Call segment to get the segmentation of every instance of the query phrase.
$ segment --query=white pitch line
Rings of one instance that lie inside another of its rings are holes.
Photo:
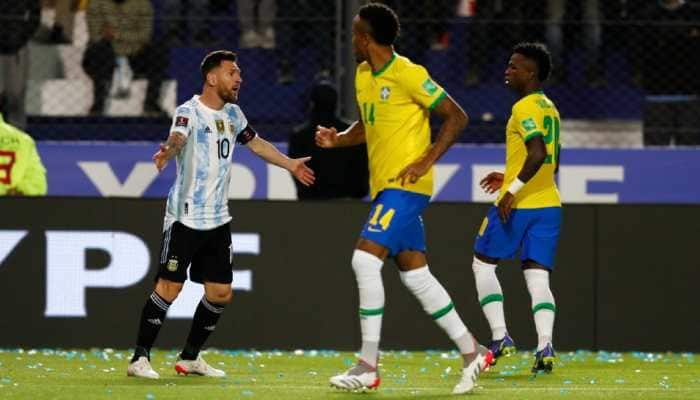
[[[668,388],[658,387],[643,387],[633,388],[621,387],[601,388],[594,385],[587,386],[585,385],[575,386],[565,385],[567,386],[547,387],[527,387],[523,386],[498,388],[478,386],[477,391],[497,392],[500,391],[528,391],[532,392],[570,391],[624,392],[700,392],[700,388],[684,388],[674,387]],[[344,392],[340,389],[336,389],[323,385],[280,385],[254,384],[249,386],[245,385],[239,385],[243,388],[254,390],[257,389],[282,389],[301,390],[333,391]],[[451,390],[451,385],[442,387],[438,386],[426,387],[381,387],[378,391],[397,391],[401,392],[410,391],[432,391],[441,392],[447,390]],[[367,390],[370,392],[374,390]]]

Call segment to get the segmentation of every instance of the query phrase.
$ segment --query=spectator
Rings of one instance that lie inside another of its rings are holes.
[[[339,131],[344,130],[350,125],[338,117],[335,110],[338,96],[336,89],[327,81],[320,81],[311,88],[308,105],[309,113],[307,122],[300,126],[295,128],[289,140],[288,154],[290,158],[311,155],[311,160],[306,164],[315,171],[316,179],[314,185],[308,186],[295,182],[297,189],[297,195],[300,200],[314,200],[338,198],[364,198],[368,193],[368,186],[369,178],[367,152],[365,144],[349,147],[329,149],[323,149],[315,145],[315,132],[318,125],[334,127]]]
[[[22,129],[26,129],[25,96],[28,78],[29,63],[27,43],[34,34],[39,24],[40,16],[40,7],[39,0],[14,0],[9,2],[3,2],[0,18],[0,112],[3,112],[10,123]]]
[[[278,83],[285,84],[292,83],[295,79],[296,72],[295,67],[301,46],[314,52],[314,63],[318,69],[315,73],[326,78],[333,74],[333,66],[335,62],[334,44],[335,36],[335,2],[324,0],[277,0],[277,17],[275,22],[278,41],[277,51],[278,69]]]
[[[37,35],[37,41],[48,44],[68,44],[72,43],[74,23],[75,19],[75,13],[78,7],[77,0],[42,0],[41,4],[42,14],[50,9],[54,9],[53,27],[42,25]]]
[[[662,0],[647,4],[642,14],[642,33],[639,44],[642,74],[642,83],[645,94],[645,102],[643,112],[643,133],[645,145],[668,145],[672,143],[683,145],[700,145],[700,79],[696,71],[700,55],[700,13],[696,7],[682,0]]]
[[[31,196],[46,195],[47,191],[46,171],[37,152],[34,140],[27,134],[5,122],[0,113],[0,195],[16,195]]]
[[[211,18],[214,12],[214,5],[211,0],[165,0],[163,9],[164,29],[166,33],[166,39],[169,45],[176,45],[189,43],[190,34],[194,33],[193,39],[195,43],[205,46],[209,46],[213,45],[214,37],[211,32],[212,19]]]
[[[90,42],[83,57],[83,68],[93,81],[93,90],[94,100],[90,112],[93,116],[105,113],[105,104],[109,91],[110,83],[116,64],[117,57],[128,62],[136,77],[143,76],[148,80],[144,106],[144,115],[165,117],[165,112],[160,108],[159,101],[161,85],[164,80],[168,61],[168,49],[163,43],[156,45],[151,42],[153,35],[153,9],[149,0],[91,0],[88,5],[87,19],[90,36]]]
[[[602,24],[604,8],[602,3],[598,0],[569,1],[565,0],[547,0],[547,17],[546,36],[549,47],[552,53],[554,67],[550,81],[554,83],[565,80],[567,73],[567,55],[564,49],[572,46],[565,46],[565,22],[570,21],[583,21],[574,27],[582,29],[581,35],[575,35],[583,38],[583,46],[586,53],[585,57],[586,63],[585,77],[588,84],[595,87],[604,85],[604,61],[602,55]]]
[[[250,48],[261,47],[267,49],[271,49],[275,47],[275,30],[273,25],[275,20],[276,6],[275,0],[237,0],[237,5],[238,15],[241,33],[239,46],[242,48]]]
[[[425,63],[425,52],[430,48],[438,50],[443,50],[447,48],[449,39],[447,21],[454,16],[454,11],[457,4],[456,0],[443,0],[439,1],[429,0],[381,0],[381,2],[396,10],[401,20],[401,33],[396,47],[400,53],[417,63]]]
[[[518,42],[525,41],[538,41],[542,40],[540,16],[544,12],[542,0],[537,1],[519,0],[475,0],[475,12],[470,23],[466,24],[468,40],[469,64],[465,78],[465,85],[472,86],[480,84],[484,77],[486,66],[495,61],[496,57],[507,57],[503,50],[508,50]],[[502,76],[501,70],[498,69],[499,80]]]

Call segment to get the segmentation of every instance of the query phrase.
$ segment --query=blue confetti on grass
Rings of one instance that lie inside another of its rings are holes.
[[[242,395],[246,397],[250,397],[254,395],[253,391],[249,390],[243,390],[242,393]]]

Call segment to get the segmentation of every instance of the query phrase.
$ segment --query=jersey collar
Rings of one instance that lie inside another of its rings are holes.
[[[397,57],[397,54],[393,51],[391,59],[381,68],[377,71],[372,73],[373,77],[377,77],[387,70]]]

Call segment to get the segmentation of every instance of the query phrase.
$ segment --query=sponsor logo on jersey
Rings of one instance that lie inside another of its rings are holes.
[[[177,116],[175,126],[178,127],[187,127],[189,119],[187,117],[183,116]]]

